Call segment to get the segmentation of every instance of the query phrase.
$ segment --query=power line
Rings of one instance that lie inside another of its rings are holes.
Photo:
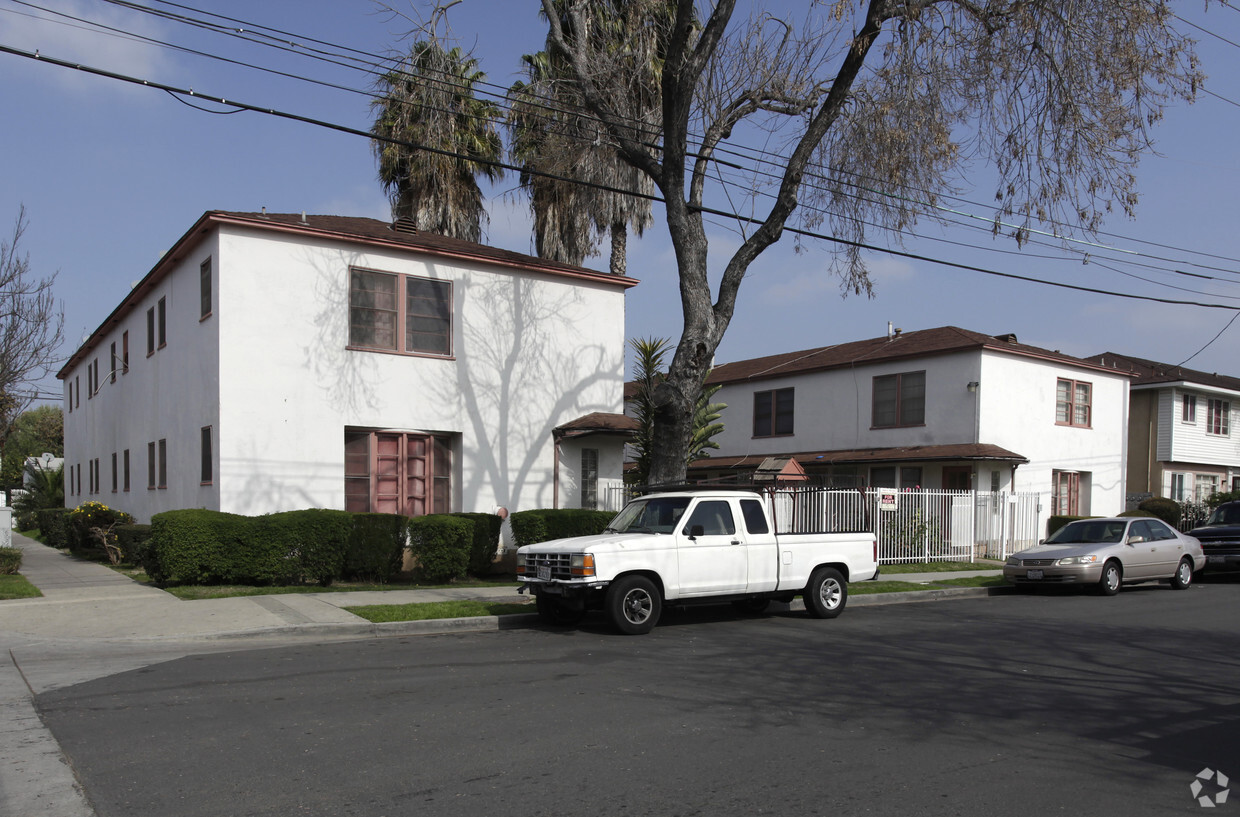
[[[453,157],[464,158],[458,153],[400,140],[376,137],[366,131],[293,113],[201,93],[195,91],[58,59],[0,44],[0,52],[48,63],[131,84],[139,85],[263,114],[317,126],[370,139],[375,139]],[[1040,279],[878,246],[793,227],[784,227],[787,232],[851,247],[999,277],[1096,294],[1168,304],[1237,311],[1240,307],[1180,300],[1112,291]],[[663,200],[658,197],[524,169],[530,173],[621,194],[637,196],[658,202]],[[761,220],[707,207],[700,207],[702,213],[760,225]],[[488,160],[476,160],[482,163],[512,170],[519,169],[511,164]]]

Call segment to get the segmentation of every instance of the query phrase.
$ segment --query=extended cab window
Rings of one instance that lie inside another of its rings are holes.
[[[686,535],[730,535],[736,532],[734,519],[729,502],[725,500],[708,500],[700,503],[690,517],[683,530]],[[695,532],[697,526],[701,526],[701,531]]]
[[[763,510],[762,503],[756,500],[742,499],[741,506],[747,532],[751,534],[765,534],[770,531]]]

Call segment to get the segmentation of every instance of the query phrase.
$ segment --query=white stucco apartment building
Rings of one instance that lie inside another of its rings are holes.
[[[204,214],[123,299],[57,374],[64,384],[67,505],[93,499],[129,512],[142,522],[162,510],[199,507],[247,515],[314,507],[419,514],[434,512],[588,506],[598,490],[620,481],[626,421],[622,416],[625,291],[637,281],[360,218],[213,211]]]
[[[1129,376],[1097,364],[1021,343],[1012,335],[993,336],[954,327],[941,327],[719,365],[707,380],[722,387],[712,400],[729,405],[722,415],[725,430],[715,438],[721,449],[692,467],[695,477],[718,478],[756,468],[767,456],[791,457],[811,476],[839,485],[1040,494],[1039,525],[1052,513],[1105,515],[1124,511]]]

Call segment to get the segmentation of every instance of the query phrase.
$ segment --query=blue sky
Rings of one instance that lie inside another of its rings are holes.
[[[389,217],[368,139],[254,113],[206,114],[165,93],[0,52],[0,227],[7,238],[20,205],[25,204],[30,224],[23,245],[38,273],[58,272],[57,288],[66,316],[65,359],[204,211],[216,209]],[[1178,364],[1207,344],[1236,313],[1087,294],[882,255],[872,257],[876,297],[842,296],[837,280],[827,273],[829,246],[812,244],[798,254],[788,238],[755,262],[741,290],[740,305],[717,357],[719,363],[885,334],[888,322],[907,331],[951,324],[993,334],[1015,332],[1021,341],[1082,356],[1109,350]],[[1240,157],[1234,147],[1240,128],[1240,12],[1228,5],[1177,4],[1179,15],[1213,33],[1183,28],[1198,40],[1209,91],[1193,105],[1172,108],[1154,132],[1159,153],[1145,158],[1137,174],[1141,203],[1136,221],[1114,216],[1098,238],[1087,265],[1079,254],[1033,245],[1018,253],[1013,241],[978,230],[923,223],[903,247],[910,252],[1031,277],[1171,299],[1240,305],[1240,231],[1237,224]],[[307,83],[107,34],[48,10],[182,46],[359,90],[369,90],[369,79],[358,72],[146,15],[98,0],[0,0],[0,44],[140,78],[366,130],[371,120],[367,95]],[[379,55],[398,47],[408,24],[382,13],[368,0],[190,0],[189,6]],[[454,36],[475,55],[490,81],[505,87],[518,78],[519,56],[540,49],[544,36],[533,0],[465,0],[448,14]],[[630,240],[629,273],[643,282],[626,296],[629,337],[679,336],[680,314],[671,247],[658,220],[644,238]],[[528,208],[511,175],[492,191],[487,243],[531,253]],[[1240,377],[1240,320],[1187,366]],[[712,258],[719,262],[738,239],[722,222],[711,228]],[[964,191],[959,210],[986,218],[987,185]],[[173,11],[178,8],[149,0],[147,6]],[[586,263],[605,270],[605,256]]]

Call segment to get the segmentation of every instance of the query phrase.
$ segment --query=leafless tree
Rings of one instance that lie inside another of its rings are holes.
[[[15,420],[35,399],[38,383],[49,375],[57,361],[57,352],[63,340],[63,312],[52,291],[56,275],[37,279],[32,271],[28,254],[23,254],[19,245],[27,227],[25,206],[19,209],[10,241],[0,242],[0,449],[6,440]]]
[[[792,225],[820,226],[842,240],[861,241],[868,222],[895,229],[934,215],[934,205],[976,161],[991,164],[997,180],[995,222],[1013,221],[1018,242],[1034,223],[1046,220],[1092,230],[1112,208],[1130,214],[1136,202],[1134,167],[1149,144],[1149,129],[1172,98],[1192,98],[1201,79],[1191,43],[1171,27],[1173,13],[1166,0],[834,0],[811,3],[804,20],[781,19],[756,8],[748,20],[734,19],[737,0],[676,0],[661,69],[661,119],[655,137],[625,114],[622,49],[606,48],[589,36],[591,16],[603,0],[542,0],[550,47],[562,58],[587,109],[597,116],[624,159],[651,179],[665,203],[666,226],[676,255],[684,326],[669,371],[657,390],[652,483],[682,481],[698,388],[734,313],[740,284],[751,263]],[[708,184],[722,176],[721,152],[730,140],[762,135],[770,161],[752,172],[754,198],[726,205],[732,212],[750,212],[753,221],[736,223],[743,240],[720,271],[717,292],[708,281],[706,221]],[[834,268],[847,290],[868,294],[872,288],[859,248],[852,246],[834,254]],[[657,0],[632,0],[651,4],[650,25],[661,25]]]

